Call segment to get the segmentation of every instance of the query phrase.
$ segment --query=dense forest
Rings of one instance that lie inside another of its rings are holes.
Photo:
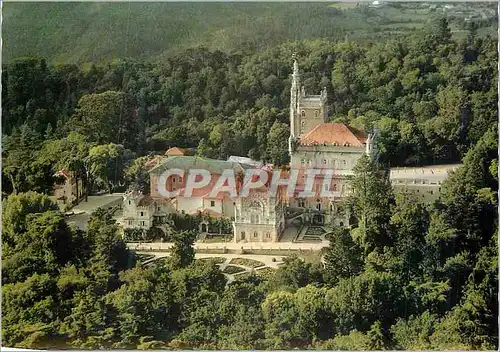
[[[123,59],[88,65],[54,62],[49,58],[34,57],[13,59],[3,67],[2,78],[2,339],[4,344],[28,347],[268,349],[304,348],[331,349],[492,349],[498,348],[497,251],[498,224],[497,59],[496,38],[478,35],[478,28],[471,24],[462,38],[453,37],[447,19],[437,18],[407,35],[371,41],[312,39],[276,43],[260,50],[250,47],[237,51],[198,47],[163,56],[160,60]],[[337,230],[324,254],[325,265],[291,257],[274,274],[264,277],[254,275],[229,283],[214,262],[194,260],[194,233],[178,231],[171,258],[143,266],[141,257],[128,250],[111,215],[101,209],[93,214],[85,232],[70,226],[49,198],[54,172],[64,167],[86,181],[91,192],[145,187],[144,161],[172,146],[185,147],[197,155],[224,159],[231,155],[249,156],[279,165],[287,164],[288,112],[292,55],[298,58],[307,92],[318,92],[326,86],[331,121],[342,121],[365,131],[379,128],[380,165],[362,157],[351,180],[353,192],[346,201],[359,223],[349,230]],[[462,166],[442,185],[441,199],[429,205],[407,193],[394,194],[382,170],[388,166],[436,164],[462,162]]]

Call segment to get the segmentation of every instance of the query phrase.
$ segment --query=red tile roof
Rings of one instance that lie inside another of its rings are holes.
[[[172,147],[166,151],[165,155],[170,156],[184,156],[186,152],[186,150],[182,148],[176,147]]]
[[[61,169],[56,172],[56,175],[59,175],[64,177],[68,179],[70,178],[70,173],[65,169]]]
[[[163,156],[155,156],[150,160],[145,163],[144,166],[147,169],[149,169],[155,166],[161,161],[162,157]]]
[[[342,123],[324,123],[318,125],[302,137],[299,144],[306,145],[324,144],[344,146],[359,147],[363,147],[367,138],[365,134]]]
[[[142,196],[138,203],[138,206],[144,207],[145,206],[149,206],[153,204],[154,203],[154,199],[150,196],[149,195],[146,195]]]

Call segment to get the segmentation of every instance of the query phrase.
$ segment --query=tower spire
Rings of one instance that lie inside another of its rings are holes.
[[[289,150],[290,154],[292,153],[293,145],[294,141],[298,134],[299,130],[298,111],[299,107],[300,83],[300,75],[299,68],[295,53],[292,55],[293,61],[293,70],[291,86],[290,107],[290,127]]]

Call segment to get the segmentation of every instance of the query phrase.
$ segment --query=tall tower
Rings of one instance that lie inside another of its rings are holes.
[[[298,63],[296,59],[294,59],[292,79],[291,89],[290,106],[290,126],[289,149],[290,156],[293,150],[293,146],[297,136],[299,133],[300,123],[298,120],[298,116],[300,97],[300,76]]]

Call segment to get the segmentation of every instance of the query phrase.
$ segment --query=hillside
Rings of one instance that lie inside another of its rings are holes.
[[[384,38],[389,34],[395,35],[421,28],[437,11],[420,5],[387,5],[380,8],[369,7],[366,3],[359,5],[355,3],[292,3],[286,4],[272,3],[91,3],[5,3],[3,7],[3,55],[4,63],[21,56],[38,56],[46,58],[50,62],[94,62],[126,57],[150,57],[166,52],[175,53],[190,47],[204,46],[210,49],[251,52],[269,47],[283,42],[315,38],[341,39]]]

